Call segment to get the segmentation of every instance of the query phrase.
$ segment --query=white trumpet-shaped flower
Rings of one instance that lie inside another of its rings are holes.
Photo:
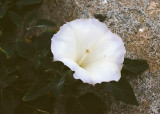
[[[73,75],[75,79],[81,79],[84,83],[88,83],[94,85],[97,83],[114,81],[118,81],[120,79],[121,75],[121,70],[123,65],[125,50],[124,44],[121,39],[120,37],[115,34],[114,34],[107,28],[105,24],[100,22],[96,19],[77,19],[75,20],[67,23],[63,25],[60,29],[58,33],[53,36],[51,45],[51,49],[54,56],[54,60],[57,61],[61,61],[73,71],[76,71]]]

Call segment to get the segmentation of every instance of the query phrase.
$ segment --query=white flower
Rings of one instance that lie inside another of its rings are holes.
[[[75,20],[67,23],[63,25],[60,29],[58,33],[53,36],[51,45],[51,49],[54,56],[54,60],[57,61],[61,61],[73,71],[76,71],[73,75],[75,79],[81,79],[84,83],[88,83],[94,85],[97,83],[108,82],[113,81],[117,81],[120,79],[121,75],[121,70],[123,65],[125,50],[124,44],[121,39],[120,37],[115,34],[112,33],[106,26],[106,25],[100,22],[96,19],[77,19]]]

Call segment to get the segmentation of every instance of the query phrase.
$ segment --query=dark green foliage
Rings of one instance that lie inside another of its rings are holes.
[[[99,21],[104,22],[107,17],[105,16],[107,15],[98,14],[94,14],[94,17],[99,20]]]
[[[107,91],[116,99],[128,104],[134,105],[138,105],[138,103],[134,94],[134,92],[132,88],[128,82],[123,78],[122,78],[117,82],[113,81],[108,83],[104,83],[104,86],[106,90]]]
[[[0,57],[1,61],[0,66],[0,113],[3,114],[12,114],[14,109],[15,108],[17,103],[17,99],[14,96],[13,90],[10,88],[13,87],[13,83],[17,80],[19,76],[16,73],[17,68],[13,68],[8,65],[7,59],[4,53],[0,51]]]
[[[105,104],[99,97],[92,93],[86,93],[88,94],[81,95],[81,96],[77,98],[73,97],[69,98],[66,105],[67,106],[66,109],[68,114],[105,114],[104,111],[105,113],[106,106]]]
[[[1,92],[0,96],[1,98],[0,102],[1,100],[0,104],[1,108],[0,106],[0,113],[3,114],[13,114],[14,112],[14,110],[18,102],[16,98],[14,96],[12,91],[8,89],[4,89],[6,90],[1,90],[0,92]]]
[[[36,40],[35,45],[36,51],[40,52],[38,53],[43,52],[45,56],[46,51],[47,52],[50,51],[51,39],[54,33],[55,32],[45,32],[41,34]]]
[[[57,25],[50,20],[43,19],[39,19],[38,14],[34,11],[31,12],[29,11],[42,2],[42,0],[1,0],[0,3],[0,69],[0,114],[53,114],[53,108],[56,103],[58,99],[66,98],[65,106],[66,108],[66,113],[71,114],[103,114],[107,108],[104,101],[107,99],[102,99],[98,96],[93,93],[86,93],[81,96],[79,89],[83,84],[81,80],[75,80],[73,77],[73,72],[67,67],[62,63],[57,61],[53,61],[53,56],[51,52],[51,39],[55,33],[54,31],[48,31],[44,32],[37,36],[26,37],[25,33],[32,29],[40,27],[53,27]],[[111,95],[116,99],[124,102],[128,104],[138,105],[137,101],[131,86],[129,84],[124,78],[126,73],[130,75],[130,74],[134,74],[138,75],[143,72],[148,68],[148,63],[144,60],[132,60],[125,57],[124,65],[122,71],[122,77],[119,82],[111,82],[102,84],[107,94]],[[100,20],[100,21],[104,21],[106,17],[98,14],[94,16]],[[15,33],[20,29],[24,30],[24,34]]]
[[[0,7],[0,19],[2,19],[6,13],[8,9],[8,4],[6,3],[4,4]]]
[[[34,100],[41,96],[46,95],[50,92],[54,94],[54,96],[58,96],[61,92],[63,86],[64,78],[58,78],[62,76],[53,69],[48,69],[48,65],[54,66],[53,68],[61,69],[63,70],[65,68],[63,64],[55,62],[54,64],[53,59],[50,49],[50,42],[52,35],[53,37],[53,32],[45,32],[31,41],[32,42],[27,42],[26,40],[22,39],[15,39],[12,41],[9,36],[9,38],[5,37],[1,37],[0,48],[0,57],[1,61],[0,68],[0,85],[1,93],[3,93],[0,98],[1,101],[6,100],[3,102],[1,102],[0,107],[0,111],[5,114],[11,114],[16,110],[22,110],[17,107],[20,107],[19,102],[21,105],[21,100],[24,96],[23,100]],[[14,49],[12,56],[8,56],[8,51],[11,51],[4,47],[10,46],[8,41],[11,41],[13,45]],[[23,106],[24,110],[30,110],[28,113],[32,113],[34,110],[36,113],[36,109],[30,104],[28,108],[27,106]],[[11,98],[17,102],[13,102],[13,106],[12,107],[8,107],[9,110],[6,109],[7,105],[11,103],[13,101],[9,98]],[[9,96],[13,94],[7,94],[14,91],[13,96]],[[32,107],[31,109],[29,107]],[[17,105],[15,104],[18,103]]]
[[[26,94],[23,98],[23,101],[34,100],[35,98],[39,98],[38,97],[46,94],[53,88],[54,82],[50,82],[43,77],[44,78],[39,77],[38,78],[33,85]]]
[[[124,65],[122,71],[122,72],[126,72],[136,74],[140,74],[144,72],[149,66],[150,65],[148,65],[146,60],[134,60],[127,58],[125,58],[124,61]]]
[[[4,50],[0,48],[0,58],[1,62],[0,60],[0,66],[2,66],[6,64],[7,64],[7,60]]]
[[[41,114],[49,112],[47,113],[52,114],[51,111],[52,113],[52,109],[54,98],[48,95],[43,95],[45,96],[42,96],[36,99],[31,101],[28,101],[22,102],[22,100],[16,108],[15,111],[16,114],[28,114],[39,113]]]
[[[0,88],[3,89],[7,87],[8,86],[18,78],[19,77],[14,74],[14,73],[16,69],[11,69],[4,66],[1,66],[0,69]]]
[[[26,13],[32,9],[34,9],[36,4],[37,5],[39,4],[43,1],[41,0],[2,0],[0,4],[0,30],[4,31],[13,32],[15,31],[16,27],[20,28],[18,29],[22,29],[21,27],[23,26],[22,21],[23,23],[23,17],[25,14]]]
[[[37,20],[36,24],[32,26],[31,25],[28,27],[26,27],[26,30],[29,30],[33,28],[39,28],[46,27],[50,27],[55,26],[55,23],[50,20],[42,19],[38,19],[40,20]],[[34,18],[37,18],[35,17],[31,19],[34,21]]]
[[[11,22],[12,21],[17,27],[17,28],[21,27],[21,26],[23,19],[18,13],[11,11],[8,12]]]
[[[8,59],[12,57],[15,51],[15,47],[16,49],[15,45],[16,43],[15,42],[16,38],[15,40],[14,35],[15,34],[7,32],[3,32],[1,36],[0,37],[0,45],[1,49],[6,55]]]
[[[25,58],[31,59],[32,57],[33,59],[34,54],[34,50],[32,45],[28,43],[24,40],[20,40],[22,39],[18,40],[17,39],[16,45],[16,49],[19,55]]]
[[[50,114],[48,112],[40,110],[37,110],[32,113],[34,114]]]
[[[122,75],[121,79],[117,82],[104,83],[104,87],[106,88],[106,92],[107,91],[116,99],[128,104],[134,105],[138,105],[138,103],[134,94],[134,92],[132,88],[129,83],[125,80],[125,77],[129,75],[138,75],[142,73],[149,67],[146,60],[135,60],[137,59],[133,60],[128,58],[125,58],[124,61],[124,65],[121,72],[122,74]]]
[[[39,4],[43,1],[41,0],[21,0],[15,4],[19,5],[17,6],[27,6],[32,5]]]
[[[63,90],[63,85],[65,81],[65,77],[66,75],[61,76],[62,74],[54,72],[55,73],[46,73],[42,75],[42,74],[38,76],[34,83],[27,93],[25,95],[23,98],[23,101],[26,101],[33,100],[39,97],[48,93],[50,92],[48,91],[52,92],[55,97],[59,97],[61,94]],[[57,77],[60,77],[60,79],[57,79]]]
[[[48,27],[55,26],[55,24],[51,21],[44,19],[39,19],[36,24],[36,27]]]
[[[62,78],[57,78],[57,76],[60,77],[60,74],[56,75],[55,71],[50,70],[48,66],[54,66],[53,68],[61,69],[61,65],[64,69],[65,68],[63,64],[56,63],[58,62],[53,63],[53,58],[50,49],[50,42],[54,32],[45,32],[38,36],[33,37],[30,39],[25,38],[23,34],[18,38],[15,29],[24,29],[27,25],[23,23],[24,19],[24,14],[28,12],[27,8],[32,8],[29,6],[33,5],[40,4],[42,0],[12,0],[8,1],[2,0],[0,4],[3,7],[0,7],[0,114],[32,114],[32,113],[36,114],[40,113],[44,114],[48,114],[52,112],[52,107],[54,99],[50,96],[55,92],[57,92],[54,96],[61,94],[61,89],[63,86],[63,82]],[[45,27],[53,26],[53,22],[48,20],[40,21],[36,18],[34,13],[30,19],[37,21],[37,25],[34,26],[46,25]],[[22,100],[29,100],[33,102],[23,102]],[[42,99],[37,99],[40,97]],[[58,66],[55,64],[59,64]]]

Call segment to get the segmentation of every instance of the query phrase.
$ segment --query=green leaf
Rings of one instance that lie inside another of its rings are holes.
[[[2,31],[0,29],[0,37],[2,35]]]
[[[1,67],[0,68],[0,88],[2,88],[2,89],[7,87],[8,86],[18,78],[18,76],[14,75],[15,69],[14,68],[12,69],[8,68],[4,66],[3,66]]]
[[[53,93],[55,96],[56,97],[60,97],[61,93],[62,95],[64,83],[65,81],[65,76],[67,75],[63,75],[58,82],[53,85]]]
[[[8,59],[12,57],[15,51],[15,47],[14,44],[12,44],[8,42],[8,44],[9,44],[11,45],[4,44],[2,49],[1,47],[0,50],[4,52],[6,55],[6,56]]]
[[[38,78],[33,85],[28,91],[23,98],[23,101],[27,101],[35,99],[39,97],[48,93],[53,87],[54,83],[50,83],[46,78],[47,77],[42,77],[44,78]]]
[[[26,40],[17,40],[16,45],[16,49],[19,55],[25,58],[31,59],[32,57],[33,59],[34,54],[35,54],[33,46],[25,41]]]
[[[94,14],[94,17],[99,20],[99,21],[104,22],[107,17],[106,15],[98,14]]]
[[[15,99],[15,98],[12,91],[10,90],[0,90],[1,94],[0,92],[0,99],[1,103],[0,101],[0,107],[2,114],[14,114],[14,110],[17,104],[17,99]]]
[[[26,19],[27,21],[33,23],[33,21],[37,20],[38,16],[37,12],[36,11],[38,10],[35,10],[31,11],[27,14]]]
[[[31,61],[22,60],[22,61],[18,59],[16,60],[19,61],[19,65],[18,63],[19,68],[18,71],[21,75],[21,79],[26,81],[31,82],[34,80],[35,80],[35,78],[37,74],[35,73],[38,71],[35,70],[33,62]]]
[[[0,46],[0,51],[4,53],[7,57],[8,58],[7,52],[2,48]]]
[[[139,74],[145,71],[149,66],[150,65],[148,65],[146,60],[135,60],[137,59],[133,60],[128,58],[125,58],[124,61],[124,65],[122,69],[122,72],[125,71],[136,74]]]
[[[23,18],[18,14],[16,12],[10,11],[8,13],[11,21],[18,27],[16,28],[20,28],[22,25]]]
[[[5,15],[7,12],[8,8],[8,4],[5,3],[1,5],[0,10],[0,19],[2,19]]]
[[[50,20],[43,19],[39,19],[37,22],[35,27],[50,27],[55,26],[55,23]]]
[[[112,82],[103,83],[104,85],[104,87],[106,90],[107,91],[116,99],[128,104],[134,105],[138,105],[138,103],[134,94],[134,92],[132,88],[128,82],[123,78],[121,76],[121,80],[120,78],[119,82],[112,81]]]
[[[88,93],[86,94],[85,94],[76,99],[77,98],[72,97],[69,99],[68,100],[66,104],[66,109],[68,113],[69,114],[105,114],[105,110],[106,106],[104,102],[97,96],[92,93]]]
[[[41,75],[43,76],[39,76],[35,82],[25,95],[23,98],[23,101],[27,101],[35,99],[41,96],[46,94],[50,91],[52,91],[55,96],[58,97],[62,94],[63,90],[63,86],[65,81],[65,78],[67,74],[67,72],[64,74],[56,74],[56,72],[54,73],[53,71],[53,74],[48,75],[46,74]],[[57,79],[53,76],[56,75],[58,75],[58,78],[60,77],[60,79]]]
[[[30,29],[38,27],[36,28],[49,27],[55,26],[55,23],[50,20],[43,19],[39,19],[36,24],[35,26],[26,27],[26,30],[30,30]]]
[[[50,50],[51,40],[51,39],[53,36],[54,32],[44,32],[36,39],[35,44],[36,42],[35,46],[36,44],[36,50],[42,52],[44,51],[47,52]]]
[[[41,0],[22,0],[16,3],[18,6],[27,6],[32,5],[39,4],[43,1]]]
[[[36,11],[34,10],[30,12],[29,12],[26,17],[25,19],[27,23],[26,28],[26,30],[29,30],[33,27],[30,27],[34,25],[32,24],[37,20],[38,16]]]
[[[0,35],[0,39],[1,51],[3,51],[6,55],[8,59],[12,57],[14,55],[16,47],[15,45],[16,43],[15,42],[15,38],[13,34],[11,33],[6,32],[8,33],[3,33],[1,37]]]
[[[48,114],[50,113],[45,111],[38,109],[32,113],[35,114]]]
[[[12,57],[15,51],[15,46],[13,45],[9,45],[4,47],[3,47],[5,51],[5,53],[8,59]]]
[[[66,67],[62,62],[58,61],[53,61],[53,57],[46,57],[42,59],[41,60],[42,65],[47,71],[51,71],[58,70],[60,71],[64,69],[67,69],[67,65]]]
[[[7,60],[4,50],[3,52],[3,48],[2,51],[0,47],[0,58],[1,62],[0,60],[0,66],[2,66],[6,65],[7,61]]]

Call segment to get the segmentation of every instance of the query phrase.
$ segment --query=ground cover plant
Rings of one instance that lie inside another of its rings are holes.
[[[53,114],[55,108],[56,102],[60,99],[64,98],[65,109],[65,113],[72,114],[103,114],[107,110],[108,106],[105,101],[108,99],[103,99],[95,93],[89,92],[82,93],[80,90],[81,87],[86,86],[91,86],[88,84],[84,84],[81,80],[77,80],[73,78],[73,72],[66,66],[61,62],[53,61],[53,56],[51,52],[51,39],[57,31],[46,31],[37,36],[26,37],[26,33],[33,30],[36,28],[56,27],[56,23],[50,20],[44,19],[39,18],[38,14],[34,10],[43,2],[40,0],[34,0],[30,1],[26,0],[1,0],[0,3],[0,114],[33,114]],[[106,92],[110,97],[114,97],[115,99],[131,105],[138,105],[138,101],[137,101],[131,86],[126,79],[130,76],[136,76],[142,74],[148,67],[148,63],[144,60],[133,60],[128,58],[124,58],[124,65],[121,72],[121,78],[118,82],[114,81],[108,82],[104,82],[101,84],[97,84],[92,88],[96,88],[98,86]]]

